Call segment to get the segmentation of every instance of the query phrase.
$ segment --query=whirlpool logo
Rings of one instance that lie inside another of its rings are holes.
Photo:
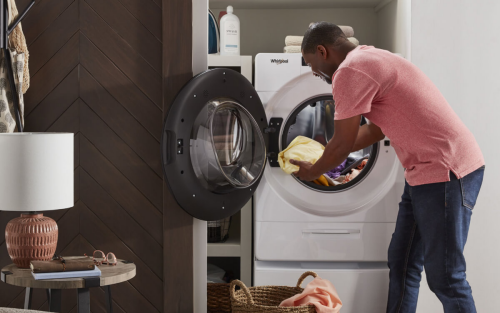
[[[274,64],[280,65],[278,64],[288,63],[288,59],[271,59],[271,63],[276,63]]]

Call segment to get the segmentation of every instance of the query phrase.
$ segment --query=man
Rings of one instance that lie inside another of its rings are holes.
[[[390,270],[390,282],[387,312],[415,312],[422,270],[425,266],[428,285],[440,300],[446,313],[467,313],[476,311],[471,289],[466,279],[466,266],[463,252],[467,237],[471,216],[482,182],[484,171],[484,158],[473,136],[452,109],[434,84],[414,65],[405,59],[387,51],[368,46],[356,46],[348,41],[338,26],[323,21],[311,26],[305,34],[301,49],[304,59],[315,75],[332,85],[332,92],[335,103],[335,129],[333,137],[326,146],[323,156],[313,165],[307,162],[291,161],[301,169],[294,174],[303,180],[311,181],[339,165],[350,153],[372,145],[388,136],[405,170],[406,183],[400,204],[396,227],[388,252],[388,263]],[[370,122],[360,127],[361,115],[365,116]]]

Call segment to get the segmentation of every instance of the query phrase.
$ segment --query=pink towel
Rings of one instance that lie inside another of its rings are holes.
[[[280,305],[286,307],[307,305],[311,304],[315,306],[318,313],[339,313],[342,303],[333,284],[327,280],[321,279],[320,277],[316,277],[313,281],[308,284],[302,293],[292,297],[283,301]]]

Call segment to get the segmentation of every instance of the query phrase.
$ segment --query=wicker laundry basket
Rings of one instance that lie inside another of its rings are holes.
[[[228,313],[232,312],[231,308],[230,289],[230,283],[207,283],[207,313]]]
[[[238,280],[232,280],[230,289],[231,293],[231,301],[233,313],[290,313],[317,313],[314,305],[291,307],[281,307],[279,306],[282,301],[302,292],[301,285],[305,278],[309,276],[317,277],[317,274],[309,271],[301,275],[299,279],[296,287],[274,286],[264,286],[247,288],[244,283]],[[241,290],[236,291],[234,287],[239,286]]]
[[[214,221],[208,221],[207,224],[207,240],[209,243],[213,243],[224,242],[226,241],[229,235],[229,230],[231,223],[232,216],[227,218],[223,219]]]

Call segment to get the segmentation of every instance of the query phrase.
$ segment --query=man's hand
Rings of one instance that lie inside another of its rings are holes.
[[[319,178],[323,174],[336,167],[340,164],[349,156],[350,152],[359,150],[369,146],[378,141],[384,138],[382,131],[374,124],[370,122],[360,128],[359,127],[361,117],[360,115],[342,120],[336,120],[334,125],[335,129],[333,137],[328,143],[322,156],[313,166],[310,162],[290,160],[290,163],[299,167],[299,171],[292,174],[305,181],[312,181]]]
[[[289,162],[294,165],[299,166],[299,171],[293,173],[295,176],[302,180],[307,181],[312,181],[316,179],[322,175],[317,175],[317,176],[311,171],[311,167],[314,165],[309,162],[292,160],[292,158]]]

